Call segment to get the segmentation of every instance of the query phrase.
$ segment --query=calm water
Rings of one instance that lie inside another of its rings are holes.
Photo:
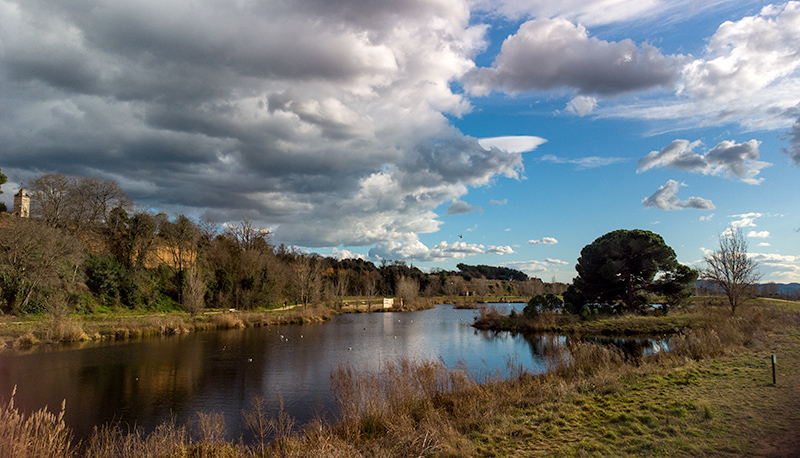
[[[477,312],[473,310],[455,310],[448,304],[429,310],[405,313],[383,313],[336,315],[329,323],[193,333],[188,335],[121,344],[92,344],[79,349],[35,352],[28,354],[0,353],[0,398],[5,402],[17,385],[16,404],[26,412],[46,406],[56,411],[66,398],[66,421],[79,438],[88,436],[94,426],[116,420],[150,430],[173,415],[179,424],[187,423],[199,412],[222,412],[229,428],[237,437],[241,429],[241,412],[250,408],[252,400],[259,395],[265,399],[271,412],[277,412],[278,396],[283,399],[285,410],[302,424],[319,412],[330,419],[336,413],[330,390],[331,370],[347,362],[359,368],[374,370],[399,358],[439,359],[450,367],[466,365],[471,373],[478,375],[504,370],[508,360],[539,373],[547,366],[543,346],[564,344],[564,337],[527,336],[479,331],[469,326]]]

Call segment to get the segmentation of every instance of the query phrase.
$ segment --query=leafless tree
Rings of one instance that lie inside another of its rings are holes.
[[[419,294],[419,283],[412,278],[400,277],[398,280],[397,285],[396,296],[402,300],[403,306],[411,306],[417,298]]]
[[[74,237],[57,229],[50,227],[38,220],[24,219],[16,219],[0,227],[0,311],[15,313],[25,308],[36,294],[46,296],[54,294],[63,293],[68,285],[74,283],[75,274],[82,260],[82,246]]]
[[[472,278],[470,282],[470,287],[474,294],[483,298],[488,294],[489,290],[488,286],[488,282],[484,276],[480,278]]]
[[[717,286],[722,290],[728,299],[731,309],[731,314],[735,315],[737,308],[748,300],[754,298],[757,291],[755,287],[757,282],[761,279],[761,275],[758,271],[759,263],[747,254],[748,243],[740,228],[731,228],[719,237],[719,245],[718,249],[708,254],[704,260],[708,267],[701,272],[701,278],[708,281]]]
[[[369,271],[365,271],[362,275],[362,280],[364,293],[367,298],[368,311],[371,311],[372,303],[373,299],[377,292],[377,280],[376,276]]]
[[[58,173],[52,173],[38,177],[29,183],[33,212],[53,227],[63,227],[68,226],[83,228],[93,224],[106,222],[112,209],[119,207],[126,209],[131,208],[131,202],[121,188],[116,182],[96,177],[84,177],[70,176]]]
[[[304,307],[318,300],[321,292],[321,281],[322,277],[321,266],[321,261],[318,255],[301,255],[297,257],[296,274],[296,290]]]

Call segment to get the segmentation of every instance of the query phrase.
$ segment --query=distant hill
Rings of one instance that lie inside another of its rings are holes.
[[[790,283],[786,284],[782,283],[775,283],[771,282],[758,284],[759,291],[759,295],[769,297],[800,298],[800,283]],[[695,289],[702,291],[714,291],[715,287],[708,281],[698,280],[695,285]]]

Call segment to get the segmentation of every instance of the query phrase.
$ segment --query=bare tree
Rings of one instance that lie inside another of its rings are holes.
[[[362,275],[362,281],[363,285],[364,293],[367,298],[368,311],[371,311],[372,302],[377,292],[377,280],[376,276],[369,271],[365,271]]]
[[[29,183],[29,190],[34,214],[37,215],[52,227],[57,227],[62,225],[64,221],[64,214],[68,211],[69,201],[69,195],[74,186],[72,178],[63,174],[57,173],[52,174],[48,174],[38,177]]]
[[[58,173],[51,173],[35,178],[29,185],[34,214],[36,214],[53,227],[63,227],[69,225],[80,228],[93,224],[107,222],[111,210],[118,207],[126,209],[131,208],[131,202],[117,183],[113,181],[95,177],[84,177],[70,176]]]
[[[718,249],[706,256],[704,260],[708,266],[701,274],[701,279],[706,280],[719,287],[727,297],[731,308],[731,314],[735,315],[737,307],[756,296],[756,283],[761,279],[761,275],[758,271],[758,262],[747,255],[748,243],[741,229],[735,229],[731,228],[720,236]]]
[[[419,284],[414,278],[408,278],[403,276],[399,278],[396,290],[396,296],[402,300],[402,305],[405,307],[410,307],[418,297],[419,293]]]
[[[34,296],[39,295],[46,303],[56,295],[64,293],[74,281],[75,274],[83,258],[82,247],[76,239],[63,231],[49,227],[38,220],[28,219],[16,219],[0,227],[0,311],[7,313],[17,313],[25,309]]]
[[[318,255],[301,255],[297,257],[296,275],[295,279],[297,292],[304,307],[318,300],[321,292],[322,275],[321,266],[322,263]]]

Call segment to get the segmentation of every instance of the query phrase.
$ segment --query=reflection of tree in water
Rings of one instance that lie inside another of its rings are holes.
[[[669,344],[668,340],[662,339],[638,338],[620,338],[595,337],[582,339],[584,341],[598,343],[605,346],[613,345],[621,350],[626,357],[637,358],[648,356],[665,351],[669,351]]]

